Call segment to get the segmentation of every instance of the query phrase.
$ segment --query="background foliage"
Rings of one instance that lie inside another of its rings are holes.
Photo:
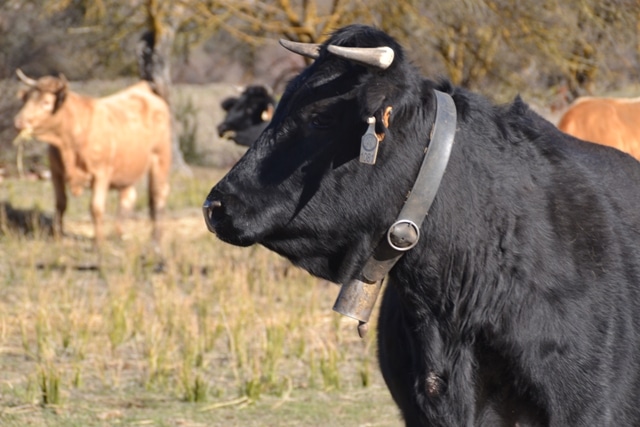
[[[16,93],[15,69],[22,68],[29,76],[63,73],[72,82],[137,78],[136,48],[140,37],[147,30],[154,32],[162,58],[168,58],[165,78],[175,85],[221,83],[231,85],[266,84],[279,94],[288,80],[305,65],[304,59],[280,48],[276,40],[283,38],[306,42],[321,42],[336,28],[351,23],[363,23],[378,26],[396,37],[406,48],[408,56],[427,76],[449,78],[454,82],[482,92],[503,103],[520,94],[535,108],[557,114],[577,96],[589,94],[636,95],[640,77],[640,3],[636,0],[452,0],[445,2],[413,0],[239,0],[5,0],[0,5],[0,91],[10,94]],[[201,159],[200,153],[193,150],[198,141],[192,138],[196,130],[214,127],[216,123],[188,122],[190,117],[183,114],[188,106],[172,104],[177,131],[191,133],[174,137],[174,164],[184,171],[185,160],[179,145],[188,149],[187,158]],[[7,169],[14,156],[11,142],[15,136],[12,121],[20,103],[11,95],[0,98],[0,169]],[[217,140],[215,132],[200,144]]]
[[[544,91],[562,86],[574,95],[613,88],[638,79],[640,47],[640,3],[634,0],[454,0],[443,2],[416,0],[401,0],[390,3],[382,0],[176,0],[6,0],[0,7],[0,78],[12,77],[15,68],[22,67],[34,74],[63,72],[72,80],[135,75],[135,42],[142,30],[154,25],[158,31],[173,31],[173,49],[174,81],[181,82],[260,79],[274,86],[283,69],[266,65],[280,53],[274,53],[275,41],[281,37],[299,41],[320,42],[336,27],[355,22],[377,25],[398,38],[408,49],[413,60],[429,75],[444,74],[456,83],[497,93],[512,92]]]

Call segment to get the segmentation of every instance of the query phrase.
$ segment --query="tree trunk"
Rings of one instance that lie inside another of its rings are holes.
[[[143,37],[150,37],[153,42],[153,61],[154,65],[151,70],[147,71],[150,75],[154,84],[154,89],[160,96],[164,98],[169,105],[171,111],[172,147],[172,168],[176,171],[190,175],[191,171],[185,160],[179,146],[179,141],[175,131],[176,128],[171,99],[170,95],[171,91],[171,77],[170,62],[172,47],[174,43],[175,35],[176,21],[171,4],[160,3],[155,0],[148,0],[147,5],[148,23],[149,31]]]

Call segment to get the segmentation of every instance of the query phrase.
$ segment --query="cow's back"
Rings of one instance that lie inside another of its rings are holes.
[[[147,82],[139,82],[133,86],[109,96],[96,100],[88,142],[89,146],[87,155],[95,170],[106,166],[111,174],[112,187],[120,187],[130,185],[137,180],[145,173],[154,157],[169,158],[171,151],[170,114],[168,104],[152,91]]]
[[[624,226],[629,227],[625,234],[635,234],[635,241],[640,243],[640,163],[637,159],[626,153],[604,145],[587,143],[581,140],[569,138],[567,142],[567,147],[572,160],[577,162],[590,172],[587,179],[589,186],[604,197],[608,198],[612,207]]]
[[[583,140],[613,147],[630,154],[636,158],[640,159],[640,126],[636,120],[640,115],[640,99],[625,99],[584,97],[578,99],[566,112],[558,123],[558,128],[564,132]]]

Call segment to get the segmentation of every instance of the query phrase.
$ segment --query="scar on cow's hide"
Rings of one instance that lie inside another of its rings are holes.
[[[389,120],[392,110],[392,106],[387,106],[382,116],[382,125],[383,123],[385,129],[389,129]],[[376,136],[377,136],[379,141],[383,140],[385,136],[385,132],[383,131],[379,133],[377,131]]]
[[[445,384],[444,380],[434,372],[432,371],[428,373],[425,384],[425,388],[428,396],[430,397],[434,397],[438,396],[444,392],[444,388]]]

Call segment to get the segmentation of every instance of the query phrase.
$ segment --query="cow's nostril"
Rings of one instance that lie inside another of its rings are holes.
[[[215,226],[214,211],[217,209],[221,209],[222,205],[221,201],[217,200],[212,201],[207,199],[203,205],[203,213],[205,221],[207,227],[210,232],[215,233]]]

